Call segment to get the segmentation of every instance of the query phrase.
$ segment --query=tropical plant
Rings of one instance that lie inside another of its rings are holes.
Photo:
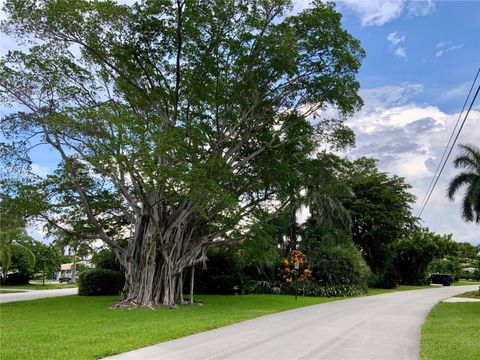
[[[455,168],[462,168],[465,170],[458,174],[451,180],[447,190],[447,197],[453,202],[455,194],[463,187],[466,187],[462,204],[462,216],[465,221],[470,222],[480,223],[480,148],[471,144],[462,144],[458,146],[462,151],[460,155],[457,156],[453,162]]]

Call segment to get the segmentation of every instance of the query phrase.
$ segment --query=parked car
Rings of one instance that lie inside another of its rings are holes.
[[[444,286],[449,286],[453,283],[453,279],[451,275],[449,274],[432,274],[426,279],[428,280],[430,284],[440,284]]]
[[[68,283],[72,280],[71,279],[70,277],[60,277],[58,281],[60,282],[58,283],[64,283],[64,282]]]

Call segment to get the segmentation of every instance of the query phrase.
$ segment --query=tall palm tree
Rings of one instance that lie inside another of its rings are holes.
[[[462,217],[468,222],[474,222],[480,225],[480,148],[470,144],[460,145],[459,146],[462,150],[461,154],[454,159],[453,163],[456,168],[462,168],[466,171],[461,172],[452,179],[447,190],[447,195],[450,200],[453,200],[456,192],[462,187],[466,186],[466,190],[463,198],[462,211]]]

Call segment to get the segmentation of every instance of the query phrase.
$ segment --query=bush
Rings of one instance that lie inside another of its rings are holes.
[[[472,274],[471,276],[471,280],[480,281],[480,269],[476,269]]]
[[[296,294],[300,296],[329,297],[339,297],[356,296],[364,294],[367,290],[367,286],[349,285],[325,285],[310,281],[296,281],[291,284],[281,284],[281,290],[282,294],[292,295]]]
[[[28,276],[30,275],[19,273],[11,273],[13,274],[8,274],[5,280],[4,281],[5,285],[27,285],[32,276]]]
[[[206,269],[197,268],[195,274],[195,294],[213,294],[230,295],[235,293],[242,292],[242,280],[246,283],[246,279],[240,279],[241,276],[239,267],[233,255],[226,252],[222,249],[210,249],[207,255],[208,257],[207,265]],[[187,285],[188,281],[184,283]]]
[[[329,285],[344,285],[348,284],[353,285],[362,286],[366,285],[371,275],[370,269],[362,257],[358,249],[354,246],[349,244],[332,246],[322,249],[317,256],[312,267],[313,269],[315,278]]]
[[[115,295],[119,294],[123,286],[123,280],[120,272],[106,269],[91,269],[82,272],[79,277],[79,295],[93,296],[100,295]]]

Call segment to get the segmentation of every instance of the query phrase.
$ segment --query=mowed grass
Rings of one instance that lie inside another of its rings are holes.
[[[458,282],[454,282],[453,285],[456,286],[474,285],[480,285],[480,283],[479,281],[465,280],[459,280]]]
[[[480,301],[480,290],[477,291],[467,292],[460,295],[455,296],[457,297],[470,298],[479,299]]]
[[[71,288],[78,287],[78,284],[66,284],[68,283],[60,284],[44,284],[46,285],[38,284],[33,284],[29,283],[31,284],[21,285],[4,285],[0,286],[0,290],[15,289],[37,290],[47,290],[56,289]]]
[[[155,310],[145,309],[112,309],[108,307],[119,299],[113,296],[95,297],[71,296],[2,304],[0,308],[0,356],[2,360],[20,359],[24,360],[33,359],[37,360],[44,359],[94,359],[138,348],[268,314],[290,309],[337,300],[341,298],[329,298],[299,297],[297,301],[293,296],[275,295],[245,295],[241,296],[198,296],[197,300],[202,301],[204,305],[184,306],[174,309],[159,309]]]
[[[368,288],[368,290],[366,294],[368,296],[373,295],[377,295],[395,292],[400,291],[416,290],[427,289],[431,289],[436,288],[428,285],[427,285],[400,285],[396,288],[391,289],[373,288]]]
[[[428,316],[422,328],[421,347],[421,360],[476,360],[480,359],[480,303],[438,303],[432,310]]]

